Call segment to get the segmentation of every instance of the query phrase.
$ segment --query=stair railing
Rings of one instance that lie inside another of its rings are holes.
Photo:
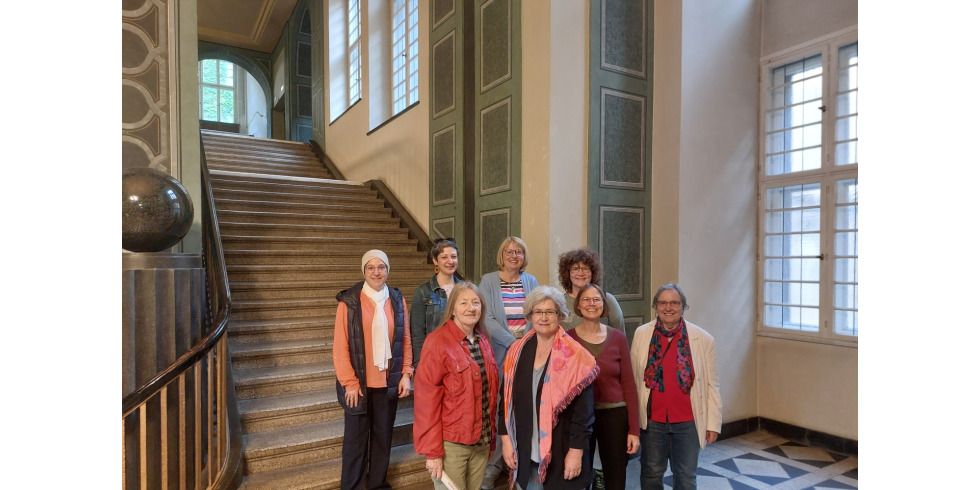
[[[140,388],[122,399],[122,417],[124,434],[129,430],[138,432],[137,447],[126,447],[127,437],[123,437],[123,488],[203,488],[219,490],[238,487],[242,476],[242,447],[240,423],[228,349],[227,334],[231,305],[230,291],[211,184],[202,142],[201,157],[203,240],[203,256],[207,305],[205,313],[205,336],[192,348]],[[139,472],[127,471],[126,464],[138,464]],[[138,474],[138,481],[129,481],[128,474]]]

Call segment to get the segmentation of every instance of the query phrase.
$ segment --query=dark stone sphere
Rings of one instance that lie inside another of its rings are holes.
[[[133,252],[156,252],[164,250],[179,242],[190,229],[193,219],[193,206],[187,190],[181,183],[171,176],[159,170],[146,167],[123,170],[122,185],[122,206],[123,248]]]

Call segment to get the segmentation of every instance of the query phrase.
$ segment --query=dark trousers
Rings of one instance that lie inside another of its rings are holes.
[[[346,412],[344,418],[344,436],[342,454],[341,486],[342,490],[359,490],[392,489],[386,480],[391,447],[393,427],[397,409],[397,398],[394,394],[390,395],[388,388],[367,388],[365,398],[367,414],[353,415]]]
[[[700,441],[694,421],[675,423],[660,423],[649,421],[646,430],[641,431],[641,489],[663,490],[663,477],[669,462],[673,477],[672,489],[677,490],[693,490],[697,489],[696,476],[700,446]]]
[[[601,460],[603,476],[605,481],[605,488],[609,490],[621,490],[625,489],[628,455],[626,451],[628,430],[629,432],[627,407],[617,407],[616,408],[598,409],[594,411],[595,417],[594,428],[591,438],[588,465],[592,468],[597,445]]]

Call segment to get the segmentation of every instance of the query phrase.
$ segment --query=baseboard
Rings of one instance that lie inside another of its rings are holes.
[[[749,418],[723,423],[719,440],[733,437],[759,430],[764,430],[782,437],[811,446],[821,447],[838,453],[856,455],[858,454],[858,441],[813,430],[763,417],[749,417]]]

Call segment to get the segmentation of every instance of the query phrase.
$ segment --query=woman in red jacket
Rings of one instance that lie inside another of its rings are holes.
[[[488,457],[494,445],[497,402],[499,386],[498,371],[484,325],[484,301],[476,286],[472,282],[462,281],[454,286],[446,307],[444,323],[426,338],[415,375],[414,422],[414,444],[417,452],[427,458],[426,466],[437,488],[445,488],[441,482],[444,475],[459,489],[478,490],[482,481]]]

